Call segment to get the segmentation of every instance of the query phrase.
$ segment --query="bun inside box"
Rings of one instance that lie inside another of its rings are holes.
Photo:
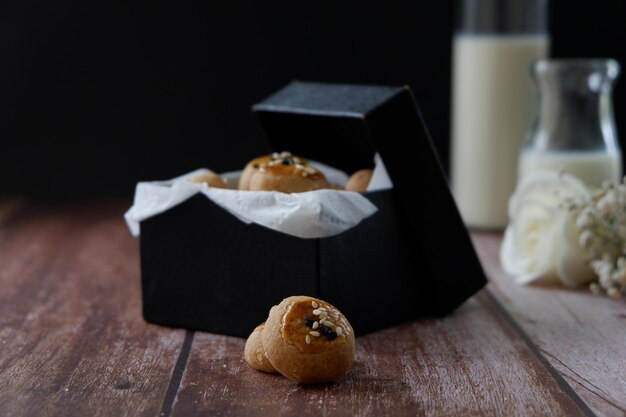
[[[308,295],[327,300],[342,310],[359,335],[426,315],[439,315],[451,312],[485,284],[484,274],[453,200],[433,146],[409,88],[293,82],[265,100],[252,107],[266,138],[278,152],[284,150],[345,170],[348,174],[373,165],[374,153],[379,153],[393,183],[393,189],[370,192],[363,194],[378,208],[377,212],[354,227],[337,235],[323,238],[304,239],[271,230],[253,223],[245,224],[203,195],[197,195],[166,211],[140,222],[143,313],[148,322],[245,337],[266,318],[269,307],[292,295]]]

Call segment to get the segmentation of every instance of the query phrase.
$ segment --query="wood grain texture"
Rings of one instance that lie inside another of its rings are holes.
[[[347,376],[336,384],[321,386],[299,386],[279,376],[265,374],[252,370],[243,360],[244,339],[196,333],[191,353],[172,412],[173,416],[211,415],[216,416],[402,416],[426,415],[467,416],[473,415],[534,416],[573,416],[585,415],[564,389],[553,378],[499,313],[491,298],[481,293],[469,301],[451,316],[441,319],[427,319],[377,332],[357,339],[357,358]]]
[[[24,208],[0,227],[0,416],[41,416],[158,415],[184,338],[184,331],[168,329],[146,324],[141,318],[139,282],[138,242],[130,236],[121,216],[129,203],[95,203],[49,204]]]
[[[15,201],[0,201],[0,416],[104,416],[133,415],[314,416],[447,415],[566,416],[591,415],[581,398],[599,415],[623,416],[626,409],[626,350],[625,303],[579,291],[570,291],[558,288],[518,287],[500,268],[497,254],[501,237],[485,234],[472,236],[491,281],[487,292],[477,294],[451,316],[439,319],[425,319],[358,338],[357,360],[348,375],[336,384],[311,387],[298,386],[281,377],[252,371],[243,360],[244,339],[165,328],[145,323],[141,317],[138,242],[130,236],[121,218],[127,202],[106,202],[33,205]]]
[[[5,198],[0,200],[0,227],[5,223],[9,221],[13,215],[17,213],[24,207],[25,203],[24,199],[18,198]]]
[[[599,416],[626,416],[626,302],[622,299],[617,300],[591,293],[586,289],[570,290],[556,286],[550,287],[517,285],[502,269],[499,260],[500,234],[474,233],[473,239],[486,272],[491,281],[488,287],[539,348],[545,357],[562,375],[575,391]]]

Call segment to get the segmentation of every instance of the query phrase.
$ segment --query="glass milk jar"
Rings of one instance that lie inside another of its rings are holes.
[[[516,186],[519,152],[527,133],[532,107],[532,86],[528,76],[528,66],[537,59],[546,57],[549,49],[549,36],[547,30],[547,0],[458,0],[458,19],[453,48],[453,76],[451,150],[451,186],[459,209],[467,226],[476,228],[499,229],[508,223],[507,203]]]
[[[612,86],[619,73],[619,63],[610,59],[586,59],[582,60],[538,60],[531,67],[531,74],[536,90],[536,99],[533,118],[525,146],[522,150],[519,163],[519,175],[520,179],[532,172],[546,169],[563,170],[578,177],[590,186],[599,186],[605,179],[620,183],[622,174],[622,161],[613,114],[611,96]]]

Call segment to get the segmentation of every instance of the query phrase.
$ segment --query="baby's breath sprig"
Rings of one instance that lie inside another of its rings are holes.
[[[605,293],[612,297],[618,297],[626,295],[626,176],[622,184],[617,185],[607,181],[603,183],[601,188],[595,191],[590,199],[582,199],[570,202],[570,209],[576,221],[576,225],[580,229],[579,242],[585,254],[586,260],[597,276],[599,280],[590,284],[590,289],[595,293]]]

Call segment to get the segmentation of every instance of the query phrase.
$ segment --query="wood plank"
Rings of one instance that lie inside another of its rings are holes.
[[[571,290],[559,287],[519,286],[501,268],[498,254],[502,236],[498,234],[474,233],[473,240],[490,281],[489,288],[511,314],[538,347],[547,360],[559,371],[576,392],[599,416],[625,416],[626,410],[626,302],[592,294],[585,289]]]
[[[244,339],[201,333],[196,333],[190,356],[172,412],[173,416],[215,415],[226,416],[394,416],[435,415],[458,416],[479,415],[534,416],[575,416],[588,414],[588,410],[571,398],[568,388],[558,383],[500,313],[499,308],[488,294],[480,293],[447,318],[421,320],[357,338],[357,358],[347,376],[336,384],[319,386],[299,386],[279,376],[267,375],[250,369],[243,360]]]
[[[27,207],[0,228],[0,414],[25,416],[60,415],[67,416],[158,415],[184,338],[184,332],[147,324],[141,319],[138,243],[128,232],[122,218],[127,202],[109,203],[101,201],[92,203],[44,204]]]
[[[25,201],[21,198],[5,198],[0,200],[0,227],[5,223],[10,220],[12,216],[20,211],[25,205]]]

